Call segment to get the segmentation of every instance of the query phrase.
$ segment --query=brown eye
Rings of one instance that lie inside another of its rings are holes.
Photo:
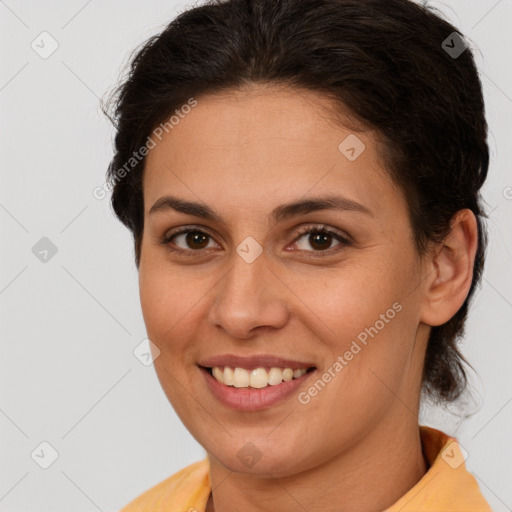
[[[324,233],[316,233],[314,234],[310,234],[308,240],[312,247],[319,250],[324,250],[330,248],[331,243],[333,238],[332,235]]]
[[[342,245],[348,245],[349,241],[339,233],[325,228],[310,228],[302,232],[295,242],[300,250],[304,250],[310,252],[317,252],[326,251],[334,247]],[[298,241],[304,237],[305,242],[300,242]],[[338,243],[332,246],[333,241],[338,241]],[[314,251],[309,250],[313,247]]]
[[[185,241],[190,248],[201,249],[205,248],[206,244],[205,243],[209,237],[208,235],[199,231],[192,231],[185,234]]]
[[[208,248],[208,243],[211,239],[210,235],[198,229],[192,229],[184,229],[170,233],[162,240],[162,244],[167,246],[172,251],[186,253],[200,252],[202,250]]]

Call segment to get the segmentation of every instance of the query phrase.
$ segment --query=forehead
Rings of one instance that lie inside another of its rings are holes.
[[[340,112],[340,106],[334,104],[325,96],[318,92],[309,91],[282,86],[253,85],[242,90],[237,89],[200,97],[195,107],[189,109],[188,113],[175,118],[176,124],[167,131],[174,137],[163,136],[170,147],[181,146],[186,150],[189,146],[206,148],[211,151],[247,147],[258,146],[259,154],[266,146],[270,149],[285,142],[287,146],[307,144],[316,148],[321,141],[321,150],[332,142],[330,135],[336,140],[342,132],[353,133],[349,126],[356,125],[358,130],[361,125],[352,118],[348,112]],[[161,151],[156,147],[147,158],[150,160]],[[368,135],[373,138],[375,134],[368,130]]]
[[[245,90],[238,90],[196,98],[198,103],[169,130],[149,153],[146,159],[144,174],[144,191],[146,212],[164,191],[181,191],[188,196],[210,197],[214,194],[230,193],[230,201],[246,204],[254,197],[266,201],[273,196],[285,200],[290,195],[301,196],[310,191],[314,193],[337,190],[362,202],[378,202],[384,186],[390,187],[389,177],[381,165],[376,133],[372,131],[355,132],[349,127],[354,126],[353,118],[347,117],[348,126],[340,123],[341,115],[335,114],[335,106],[319,93],[295,89],[258,86]],[[356,149],[356,159],[346,158],[347,142]]]

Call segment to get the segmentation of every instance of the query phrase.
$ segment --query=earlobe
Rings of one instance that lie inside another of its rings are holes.
[[[476,217],[470,209],[464,209],[457,212],[452,219],[450,232],[431,257],[429,274],[426,278],[426,283],[424,301],[422,311],[421,321],[431,326],[439,326],[450,320],[457,312],[463,304],[469,292],[473,277],[473,269],[478,242],[478,231]]]

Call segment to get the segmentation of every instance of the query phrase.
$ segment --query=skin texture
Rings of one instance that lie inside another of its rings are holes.
[[[337,147],[352,132],[325,114],[335,108],[314,92],[256,86],[247,89],[198,98],[198,103],[148,154],[143,178],[145,218],[139,275],[141,305],[148,336],[161,351],[154,364],[162,387],[185,426],[209,454],[213,492],[206,509],[218,512],[296,510],[377,511],[388,507],[420,480],[426,470],[417,425],[423,363],[430,326],[445,324],[462,305],[470,287],[477,240],[476,221],[471,211],[461,209],[445,242],[421,259],[416,251],[405,200],[380,163],[375,133],[369,130],[356,135],[367,147],[355,161],[348,160]],[[402,308],[307,405],[299,402],[296,394],[267,409],[245,413],[226,407],[211,394],[197,365],[200,360],[227,352],[242,355],[267,354],[314,362],[318,374],[298,391],[306,391],[350,346],[361,332],[373,325],[397,302]],[[266,217],[276,206],[308,197],[321,197],[336,192],[369,208],[371,216],[357,211],[325,210],[305,214],[271,225]],[[170,210],[149,214],[150,207],[165,194],[209,205],[223,218],[222,223]],[[172,228],[199,225],[209,235],[203,243],[188,244],[184,235],[173,238],[174,245],[197,256],[176,255],[162,241]],[[328,237],[329,252],[321,249],[310,234],[299,235],[298,228],[305,226],[336,228],[350,240],[349,245]],[[263,247],[263,253],[249,265],[235,250],[250,235]],[[250,468],[236,454],[251,441],[262,457]]]

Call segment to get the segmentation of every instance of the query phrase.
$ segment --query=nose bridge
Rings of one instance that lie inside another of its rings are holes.
[[[233,256],[231,269],[218,285],[216,297],[210,311],[210,320],[212,324],[225,329],[231,337],[246,338],[254,328],[262,326],[282,327],[286,321],[288,313],[288,308],[283,286],[280,281],[274,278],[264,253],[259,251],[251,241],[241,242]]]

